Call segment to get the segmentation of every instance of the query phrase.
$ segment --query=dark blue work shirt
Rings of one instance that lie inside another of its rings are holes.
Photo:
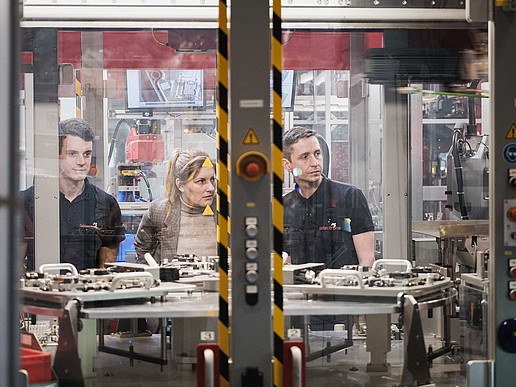
[[[60,212],[60,262],[73,264],[78,270],[99,267],[98,254],[101,247],[112,247],[125,239],[125,230],[122,224],[121,213],[118,203],[113,197],[92,184],[86,179],[85,190],[71,202],[61,193],[59,206]],[[20,193],[25,209],[25,241],[29,243],[27,251],[27,270],[38,270],[34,266],[34,228],[33,224],[34,218],[34,186]]]
[[[345,265],[358,265],[358,259],[352,237],[358,234],[374,230],[374,226],[367,201],[361,190],[352,185],[334,181],[324,177],[321,184],[311,197],[307,199],[300,194],[298,187],[283,197],[284,211],[284,249],[291,257],[292,264],[298,264],[311,262],[318,263],[324,263],[326,268],[339,268]]]

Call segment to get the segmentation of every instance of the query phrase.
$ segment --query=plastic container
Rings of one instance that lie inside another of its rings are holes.
[[[20,350],[20,368],[27,371],[29,378],[29,384],[32,384],[52,381],[51,354],[46,352],[39,351],[22,347]]]

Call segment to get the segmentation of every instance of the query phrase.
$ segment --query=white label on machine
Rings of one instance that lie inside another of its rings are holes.
[[[203,341],[214,341],[215,339],[215,333],[212,331],[201,331],[200,336],[200,340]]]
[[[290,339],[300,339],[301,337],[301,329],[288,329],[287,332],[287,337]]]

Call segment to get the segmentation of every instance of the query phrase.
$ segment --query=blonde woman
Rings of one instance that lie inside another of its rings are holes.
[[[158,263],[167,258],[171,258],[178,254],[194,254],[198,256],[212,256],[217,254],[216,229],[216,220],[212,207],[216,191],[215,168],[207,153],[199,150],[186,150],[176,149],[169,160],[166,181],[166,197],[153,201],[141,220],[135,239],[135,249],[139,259],[143,259],[145,253],[150,253]]]

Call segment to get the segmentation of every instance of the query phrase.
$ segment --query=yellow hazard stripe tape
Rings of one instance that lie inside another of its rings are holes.
[[[80,74],[77,70],[76,72],[75,77],[75,84],[76,104],[76,117],[81,118],[82,118],[82,84],[80,78]]]
[[[230,347],[229,322],[229,283],[228,279],[229,265],[228,261],[229,255],[229,181],[228,164],[229,158],[228,113],[228,32],[227,4],[225,0],[220,0],[218,10],[218,39],[217,62],[217,103],[216,107],[217,119],[217,150],[218,154],[217,167],[218,190],[217,195],[217,209],[218,215],[217,238],[219,262],[219,306],[218,339],[220,354],[220,366],[219,385],[225,387],[229,387],[229,369]]]
[[[283,179],[282,156],[282,79],[281,75],[282,69],[281,20],[281,0],[273,0],[273,9],[271,55],[273,78],[273,139],[272,143],[273,197],[272,215],[273,225],[273,247],[274,257],[273,264],[274,268],[273,283],[274,298],[273,319],[274,353],[273,363],[274,367],[274,386],[278,387],[283,386],[283,355],[284,333],[283,288],[283,263],[282,259],[283,241],[283,212],[282,193]]]

